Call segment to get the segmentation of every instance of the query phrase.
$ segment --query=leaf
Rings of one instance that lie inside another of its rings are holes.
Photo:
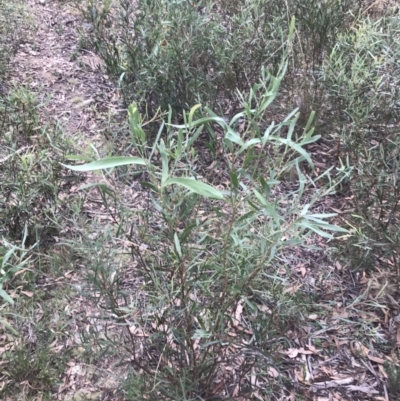
[[[168,157],[165,146],[164,141],[161,139],[159,147],[159,149],[162,161],[162,184],[163,186],[166,182],[168,177],[169,171]]]
[[[257,190],[253,189],[253,191],[255,194],[257,198],[260,203],[269,214],[273,217],[277,224],[278,223],[279,223],[280,218],[276,211],[272,206]]]
[[[237,175],[232,171],[230,171],[230,176],[232,185],[236,191],[237,189],[238,191],[238,188],[239,184]]]
[[[227,125],[226,124],[225,128],[227,131],[225,135],[225,139],[226,139],[241,146],[244,146],[244,143],[239,134],[232,129],[232,128]]]
[[[193,192],[206,197],[216,199],[223,199],[222,193],[217,190],[213,187],[209,185],[199,181],[189,178],[172,178],[167,180],[164,184],[165,186],[169,185],[174,184],[180,185],[188,189]]]
[[[0,324],[4,325],[4,327],[10,331],[10,332],[16,336],[20,335],[19,334],[8,322],[3,319],[0,318]]]
[[[239,149],[238,155],[240,154],[248,148],[250,148],[249,147],[261,142],[261,140],[257,138],[253,138],[245,143],[243,145],[240,150]]]
[[[177,233],[175,231],[174,236],[174,241],[176,250],[180,258],[182,258],[182,254],[181,247]]]
[[[203,125],[207,123],[212,122],[219,124],[222,128],[227,126],[227,124],[223,118],[216,116],[214,117],[204,117],[194,121],[193,120],[191,124],[184,125],[186,124],[181,125],[171,124],[167,124],[170,126],[175,128],[179,128],[183,129],[192,128],[196,126]]]
[[[0,289],[0,297],[4,299],[4,300],[12,305],[14,304],[14,302],[10,296],[6,291],[1,288]]]
[[[312,231],[324,238],[331,239],[333,238],[333,235],[326,232],[321,229],[321,228],[325,228],[318,225],[315,225],[304,221],[298,224],[302,229],[307,228]]]
[[[133,102],[129,105],[128,110],[128,118],[130,125],[132,134],[136,136],[140,141],[142,143],[144,143],[146,139],[146,135],[141,126],[141,119],[138,108],[136,102]]]
[[[92,162],[87,164],[76,166],[66,165],[60,162],[60,164],[69,169],[74,171],[78,171],[85,172],[98,170],[102,169],[113,168],[119,166],[133,164],[142,165],[146,165],[146,161],[144,159],[137,157],[130,157],[117,156],[113,157],[108,157],[98,160]]]
[[[282,143],[288,146],[300,154],[309,164],[313,169],[314,167],[314,165],[308,153],[298,144],[294,142],[290,139],[281,138],[277,138],[277,141]]]
[[[189,113],[189,117],[188,122],[189,126],[191,126],[193,119],[194,114],[197,109],[201,107],[201,104],[196,104],[196,105],[192,107]]]

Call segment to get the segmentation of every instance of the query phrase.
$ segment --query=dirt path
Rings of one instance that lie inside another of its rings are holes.
[[[54,0],[28,0],[26,6],[28,11],[34,18],[37,30],[32,35],[21,47],[11,63],[11,83],[23,83],[31,92],[36,93],[44,105],[40,112],[44,124],[50,119],[57,119],[65,132],[76,137],[79,144],[81,135],[92,142],[100,145],[102,137],[102,130],[106,129],[108,116],[118,113],[118,98],[117,91],[104,72],[100,58],[91,52],[79,48],[80,39],[77,31],[77,27],[83,30],[90,28],[83,21],[77,10],[71,3]]]

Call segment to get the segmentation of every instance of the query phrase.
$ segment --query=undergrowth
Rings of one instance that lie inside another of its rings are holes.
[[[328,327],[327,311],[341,310],[334,330],[351,325],[351,337],[365,346],[373,344],[385,355],[387,378],[380,381],[394,397],[398,392],[398,359],[387,319],[398,296],[396,285],[378,285],[382,276],[398,279],[398,216],[399,19],[396,7],[371,15],[362,2],[327,0],[322,2],[261,0],[171,1],[84,0],[75,2],[91,27],[82,33],[81,46],[98,52],[122,93],[127,112],[127,127],[122,127],[108,148],[111,156],[83,165],[65,165],[73,160],[86,160],[88,155],[75,155],[74,145],[54,122],[44,126],[39,116],[39,98],[22,85],[8,88],[0,100],[0,281],[1,340],[6,342],[1,358],[1,396],[50,399],[62,386],[63,375],[73,360],[90,364],[108,363],[119,380],[118,397],[125,400],[185,400],[278,399],[307,396],[311,378],[289,376],[288,352],[310,340],[306,353],[318,344],[324,357],[333,359],[326,339],[307,337],[310,331]],[[303,266],[307,257],[319,263],[322,251],[328,253],[327,264],[338,266],[344,277],[356,277],[351,291],[344,282],[330,293],[320,294],[332,274],[330,269],[316,286],[312,279],[293,286],[294,266]],[[4,29],[1,20],[10,11],[9,28],[22,21],[16,7],[0,1],[0,74],[5,74],[8,61],[22,39],[19,29]],[[79,320],[73,307],[77,298],[92,312],[72,336],[71,323]],[[99,178],[77,189],[77,174],[70,171],[95,172]],[[74,273],[80,274],[78,282],[68,283]]]

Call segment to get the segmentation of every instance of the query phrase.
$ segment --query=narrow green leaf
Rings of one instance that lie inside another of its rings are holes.
[[[297,152],[309,163],[312,168],[314,168],[314,165],[308,153],[298,144],[290,140],[283,138],[276,138],[278,142],[280,142],[291,148]]]
[[[222,127],[226,126],[227,125],[224,119],[220,117],[216,116],[218,117],[207,117],[201,118],[192,122],[189,126],[189,124],[185,125],[184,123],[183,125],[167,124],[175,128],[180,128],[185,129],[190,128],[201,125],[211,122],[214,122],[218,124]]]
[[[10,331],[10,332],[16,336],[19,336],[19,333],[5,320],[0,318],[0,324],[4,325],[4,327]]]
[[[288,40],[291,41],[293,37],[295,28],[295,16],[292,16],[291,22],[289,28],[289,35]]]
[[[312,231],[316,233],[322,237],[329,239],[333,239],[333,235],[326,232],[320,229],[321,228],[313,224],[303,221],[302,222],[298,224],[298,226],[304,229],[305,228],[307,228]]]
[[[4,300],[12,305],[14,304],[14,302],[7,292],[1,288],[0,289],[0,298],[3,298]]]
[[[196,104],[196,105],[192,107],[189,113],[189,117],[188,122],[189,126],[191,126],[193,119],[194,114],[197,109],[201,107],[201,104]]]
[[[248,148],[250,148],[249,147],[261,142],[261,140],[257,138],[253,138],[244,143],[244,144],[238,152],[237,154],[239,155],[240,154]]]
[[[305,128],[304,131],[307,132],[310,130],[312,122],[314,121],[315,116],[316,112],[313,110],[310,115]]]
[[[103,169],[113,168],[119,166],[133,164],[141,165],[145,165],[146,163],[144,159],[137,157],[130,157],[117,156],[113,157],[108,157],[98,160],[92,162],[87,164],[77,166],[73,166],[60,163],[63,166],[71,170],[85,172],[98,170]]]
[[[174,238],[175,248],[180,258],[182,258],[182,254],[181,247],[177,233],[175,231],[174,236]]]
[[[193,179],[187,178],[172,178],[167,180],[164,184],[165,186],[175,184],[182,186],[188,189],[193,192],[206,197],[216,199],[223,199],[223,196],[221,192],[209,185],[199,181]]]
[[[188,226],[187,226],[181,235],[179,239],[180,244],[186,243],[185,242],[191,232],[193,228],[197,226],[196,223],[193,223]]]
[[[140,143],[142,144],[144,143],[146,139],[146,135],[141,126],[141,119],[138,108],[136,102],[133,102],[129,105],[128,110],[128,119],[130,124],[131,130],[132,135],[139,139]]]
[[[262,144],[265,146],[270,136],[271,132],[275,125],[275,124],[273,121],[266,130],[262,138]]]
[[[244,143],[239,134],[232,129],[232,128],[227,125],[225,125],[225,127],[227,131],[225,135],[225,139],[226,139],[243,147]]]
[[[162,185],[164,185],[167,180],[169,172],[168,157],[163,139],[160,142],[159,148],[161,156],[162,162]]]
[[[153,144],[149,158],[149,160],[151,160],[154,153],[157,147],[157,145],[163,131],[165,124],[164,120],[163,120],[160,125],[159,130]],[[172,109],[171,112],[172,114]],[[170,119],[170,116],[169,117]]]
[[[6,266],[9,259],[14,253],[16,249],[16,247],[13,247],[7,251],[4,255],[2,259],[2,267],[4,267]]]
[[[136,102],[132,102],[128,107],[128,115],[136,124],[140,124],[141,123],[140,118],[140,116]]]
[[[257,198],[260,203],[264,208],[274,219],[278,224],[280,217],[272,206],[257,190],[253,189],[253,191],[255,194]]]
[[[235,190],[237,190],[239,185],[238,178],[236,174],[232,171],[230,171],[230,176],[232,185]]]

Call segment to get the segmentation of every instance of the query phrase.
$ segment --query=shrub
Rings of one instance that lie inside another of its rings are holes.
[[[357,267],[373,266],[376,257],[380,257],[384,260],[391,259],[391,263],[398,266],[394,251],[398,247],[399,239],[397,226],[399,190],[397,181],[400,169],[398,164],[400,139],[396,124],[400,110],[399,96],[400,72],[397,61],[400,54],[399,39],[399,19],[391,14],[375,20],[368,18],[361,19],[347,34],[342,34],[323,67],[325,86],[329,92],[332,111],[335,115],[333,119],[341,131],[338,138],[338,156],[345,163],[353,167],[350,180],[356,215],[351,220],[355,228],[355,246],[351,252],[359,257],[351,258],[353,265]]]
[[[249,89],[249,83],[259,79],[261,67],[267,65],[271,68],[277,70],[281,57],[282,37],[286,37],[285,29],[278,28],[287,26],[285,14],[277,15],[271,12],[270,2],[266,0],[243,0],[230,4],[229,8],[225,2],[200,1],[195,4],[187,0],[164,0],[132,2],[128,0],[119,0],[117,9],[113,9],[108,1],[98,5],[93,1],[89,1],[86,8],[81,6],[86,17],[93,24],[92,43],[107,64],[109,72],[113,73],[123,86],[127,102],[134,100],[147,106],[151,110],[159,106],[166,111],[170,105],[175,113],[196,103],[204,103],[214,108],[221,108],[236,100],[236,89]],[[235,8],[241,11],[236,13],[231,12]],[[110,26],[113,20],[115,27]]]
[[[104,325],[110,318],[123,329],[96,336],[96,344],[103,344],[104,352],[125,348],[121,363],[129,362],[133,370],[124,383],[123,388],[127,400],[154,399],[176,400],[242,397],[247,399],[256,392],[261,398],[287,386],[280,377],[277,351],[285,346],[285,331],[298,324],[304,300],[293,297],[284,290],[284,283],[275,275],[279,260],[292,248],[306,246],[306,238],[316,233],[330,239],[332,231],[345,231],[325,221],[333,214],[313,214],[312,209],[314,202],[333,191],[331,186],[319,189],[302,173],[301,163],[314,164],[304,147],[320,138],[313,135],[311,117],[304,131],[295,137],[294,130],[298,115],[295,110],[280,123],[267,124],[267,109],[276,96],[284,71],[276,78],[263,72],[263,82],[253,86],[247,98],[242,96],[242,111],[227,122],[209,109],[196,106],[183,115],[184,125],[173,125],[171,110],[167,122],[162,122],[156,141],[148,142],[141,115],[135,102],[129,106],[128,114],[133,143],[139,157],[113,157],[70,168],[80,171],[114,168],[131,164],[138,166],[130,177],[142,177],[141,185],[149,190],[141,208],[130,208],[128,203],[119,204],[118,236],[125,231],[134,271],[135,288],[127,287],[125,283],[129,274],[120,267],[130,263],[100,244],[88,246],[96,260],[87,276],[96,300],[106,312]],[[300,179],[288,194],[281,190],[278,178],[294,167]],[[209,136],[217,138],[215,152],[208,152],[199,136],[208,131]],[[201,169],[200,158],[209,157],[213,170]],[[276,386],[264,378],[269,375],[276,377]]]
[[[59,230],[58,221],[62,207],[58,194],[63,181],[63,177],[59,163],[73,146],[63,136],[59,129],[50,125],[42,129],[38,129],[39,123],[38,110],[39,106],[33,94],[23,88],[15,87],[0,103],[0,125],[4,135],[0,139],[0,233],[10,240],[22,240],[26,231],[24,246],[29,246],[41,239],[42,244]]]

